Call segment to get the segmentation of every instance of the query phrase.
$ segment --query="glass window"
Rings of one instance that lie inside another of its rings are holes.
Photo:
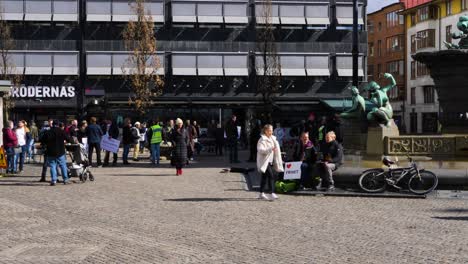
[[[112,11],[113,15],[132,15],[136,14],[136,10],[133,10],[132,4],[127,1],[116,1],[114,0],[112,4]]]
[[[172,65],[173,63],[173,68],[196,68],[196,56],[194,55],[183,55],[175,54],[177,55],[172,55],[172,60],[173,58]]]
[[[431,103],[435,103],[434,86],[425,86],[423,87],[424,99],[424,103],[426,104]]]
[[[111,54],[87,54],[87,67],[111,67]]]
[[[35,14],[51,14],[52,10],[51,9],[51,1],[35,0],[27,0],[26,3],[26,13]]]
[[[416,78],[416,74],[415,61],[412,61],[411,64],[411,79],[415,79]]]
[[[379,57],[382,56],[382,45],[381,40],[378,40],[377,47],[377,53]]]
[[[217,4],[213,4],[201,3],[203,4],[198,4],[198,10],[197,8],[198,16],[222,16],[222,5],[221,3]]]
[[[195,9],[196,11],[196,7],[194,3],[172,3],[172,14],[175,16],[195,16],[196,14]]]
[[[111,15],[111,3],[110,1],[100,0],[88,0],[87,3],[87,13],[90,14],[96,14],[107,15]]]
[[[304,57],[302,56],[292,56],[288,55],[290,56],[280,56],[280,58],[281,68],[290,69],[303,69],[305,68],[304,63]]]
[[[281,5],[280,8],[280,15],[283,17],[304,17],[304,6],[300,5]]]
[[[222,60],[223,60],[222,56],[218,55],[198,55],[198,68],[223,68],[223,65]]]
[[[329,56],[325,55],[327,56],[307,56],[306,59],[306,68],[309,69],[329,69]]]
[[[54,6],[53,9],[55,14],[77,14],[78,12],[78,6],[77,1],[73,0],[56,0],[53,2]]]
[[[53,58],[54,60],[54,67],[78,67],[78,55],[76,54],[54,54]]]
[[[368,44],[369,50],[369,56],[372,57],[374,56],[374,42],[373,44],[372,42]]]
[[[227,68],[248,68],[247,65],[247,55],[225,55],[224,58],[224,67]]]
[[[164,7],[163,2],[149,2],[151,3],[146,2],[145,5],[146,7],[147,5],[150,12],[150,14],[154,16],[157,15],[164,15]]]
[[[0,2],[2,10],[2,12],[7,13],[23,13],[23,5],[22,1],[14,0],[2,0]]]
[[[452,10],[452,0],[446,0],[446,15],[451,15],[453,11]]]
[[[10,64],[9,67],[24,67],[25,64],[24,59],[24,54],[22,53],[10,53],[8,57],[8,64]]]
[[[351,5],[337,5],[336,8],[336,17],[339,18],[353,18],[353,6]],[[358,7],[358,18],[362,18],[362,11],[363,7],[364,6],[360,5]]]
[[[306,17],[311,18],[328,18],[329,16],[329,6],[327,5],[310,5],[306,6]]]
[[[243,17],[247,16],[247,4],[240,3],[238,4],[232,3],[234,4],[228,3],[230,4],[224,4],[224,15],[227,16],[238,16]]]
[[[52,67],[52,56],[51,54],[43,53],[27,53],[26,56],[26,67]]]
[[[416,113],[410,113],[410,132],[413,133],[417,133],[418,121],[418,114]]]
[[[410,101],[412,105],[416,104],[416,87],[412,87],[411,90],[411,96],[410,100],[412,101]]]
[[[448,43],[452,43],[452,37],[451,33],[452,34],[451,30],[452,26],[450,25],[448,26],[446,26],[446,42]]]
[[[265,5],[257,4],[255,7],[255,13],[257,17],[265,17],[268,13],[269,12],[267,8],[265,8]],[[274,17],[279,17],[279,6],[277,5],[273,5],[272,3],[271,8],[271,16]]]
[[[372,21],[368,21],[368,32],[372,34],[373,32],[374,34],[374,26]]]

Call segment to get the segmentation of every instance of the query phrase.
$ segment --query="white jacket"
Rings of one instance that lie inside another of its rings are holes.
[[[276,172],[284,172],[283,166],[283,162],[282,160],[280,147],[278,142],[275,136],[271,136],[271,139],[262,134],[257,144],[257,170],[260,172],[265,173],[268,166],[269,161],[273,154],[273,167]],[[275,151],[272,150],[276,147]]]

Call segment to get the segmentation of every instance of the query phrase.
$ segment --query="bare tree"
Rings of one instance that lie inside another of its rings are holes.
[[[121,68],[126,77],[131,83],[133,94],[129,96],[129,101],[139,113],[144,114],[153,103],[153,98],[162,94],[163,81],[158,74],[158,70],[160,67],[160,62],[157,53],[157,49],[155,33],[155,27],[150,13],[145,11],[145,0],[136,0],[132,7],[137,17],[137,21],[129,21],[123,33],[126,49],[131,52],[126,62]]]
[[[257,52],[260,53],[262,63],[259,65],[257,60],[257,75],[256,79],[257,92],[261,94],[264,105],[264,113],[266,121],[270,123],[272,122],[272,113],[274,105],[274,96],[278,93],[280,86],[281,78],[280,74],[281,68],[275,40],[273,20],[272,11],[273,13],[272,0],[265,0],[262,4],[262,9],[260,13],[260,17],[257,16],[257,22],[261,22],[261,25],[257,25]]]
[[[22,75],[18,74],[16,67],[12,59],[10,51],[14,49],[14,40],[12,39],[11,28],[7,21],[3,19],[3,17],[0,12],[0,80],[10,80],[13,86],[17,86],[21,83]],[[14,102],[12,98],[10,92],[3,95],[3,110],[4,123],[8,122],[10,109],[14,108]],[[0,10],[4,10],[3,9],[0,5]]]

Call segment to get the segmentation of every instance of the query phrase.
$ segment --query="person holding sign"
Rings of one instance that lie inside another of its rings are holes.
[[[311,173],[314,169],[317,158],[317,152],[315,146],[309,138],[309,132],[302,132],[300,138],[297,142],[294,147],[293,156],[293,160],[302,162],[301,166],[301,170],[300,187],[303,189],[311,185]]]
[[[111,138],[117,140],[119,136],[119,129],[116,122],[112,122],[111,120],[108,120],[108,122],[106,126],[106,135]],[[102,165],[106,167],[109,166],[110,152],[111,151],[106,150],[104,160],[104,164]],[[113,155],[113,159],[112,166],[116,166],[118,157],[117,152],[114,152]]]
[[[336,140],[336,136],[335,132],[331,131],[325,135],[325,140],[326,142],[323,146],[322,150],[323,158],[319,165],[320,172],[321,176],[321,181],[317,187],[317,189],[322,189],[322,183],[323,181],[328,184],[327,191],[334,191],[333,171],[337,170],[342,163],[343,157],[343,149],[341,145]]]
[[[264,200],[278,199],[278,197],[275,193],[275,184],[273,170],[277,172],[284,172],[283,164],[280,147],[278,142],[275,136],[273,136],[273,129],[272,125],[268,124],[263,127],[261,137],[257,144],[257,167],[258,171],[262,174],[260,186],[260,193],[257,199],[266,199]],[[264,192],[264,186],[266,183],[268,184],[270,193],[270,198]]]

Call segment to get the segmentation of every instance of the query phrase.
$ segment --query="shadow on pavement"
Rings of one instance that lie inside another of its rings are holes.
[[[456,213],[466,213],[468,212],[468,208],[448,208],[444,209],[436,209],[432,211],[439,212]]]
[[[445,217],[433,217],[431,218],[442,220],[449,220],[464,221],[468,221],[468,216],[449,216]]]
[[[175,173],[173,174],[117,174],[119,175],[113,174],[105,174],[105,176],[118,177],[153,177],[167,177],[172,176],[176,177]]]
[[[175,199],[165,199],[162,201],[181,202],[215,202],[234,201],[259,201],[258,199],[254,198],[177,198]]]

